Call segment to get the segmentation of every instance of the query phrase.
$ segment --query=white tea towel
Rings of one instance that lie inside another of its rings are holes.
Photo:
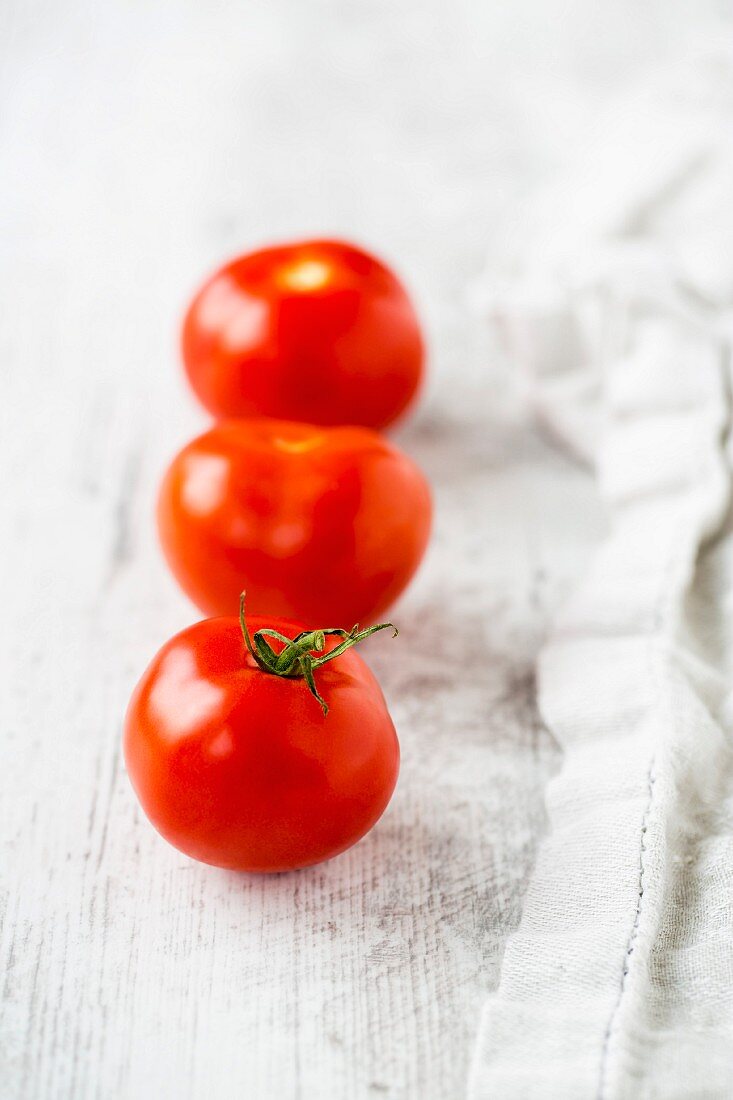
[[[541,715],[564,750],[563,768],[548,790],[549,835],[541,847],[519,929],[507,946],[499,988],[485,1006],[471,1078],[471,1100],[526,1098],[723,1098],[733,1096],[733,533],[731,502],[729,309],[733,301],[733,162],[730,149],[733,91],[730,61],[715,44],[619,103],[584,152],[584,179],[575,170],[555,196],[551,232],[538,235],[523,278],[492,289],[492,312],[514,354],[532,374],[536,403],[557,432],[593,464],[611,515],[611,533],[558,622],[538,664]]]

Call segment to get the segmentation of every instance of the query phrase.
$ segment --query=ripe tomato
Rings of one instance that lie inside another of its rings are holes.
[[[329,240],[313,240],[267,248],[243,255],[221,269],[198,291],[185,317],[182,336],[183,361],[192,386],[202,403],[216,417],[270,416],[327,425],[358,424],[380,429],[395,420],[414,398],[423,374],[424,349],[419,323],[407,293],[395,275],[376,258],[350,244]]]
[[[339,627],[375,620],[399,595],[417,568],[428,540],[431,512],[430,492],[423,476],[413,462],[380,435],[364,428],[325,428],[274,420],[223,421],[187,445],[174,459],[161,485],[158,514],[161,543],[172,570],[185,592],[207,614],[230,614],[242,589],[246,588],[252,613],[279,615],[307,621],[327,621]]]
[[[352,650],[341,651],[362,637],[351,635],[343,640],[317,632],[298,635],[302,628],[285,620],[253,619],[254,638],[244,642],[237,617],[222,617],[197,623],[171,639],[154,658],[134,692],[125,720],[124,747],[128,772],[143,809],[157,830],[173,845],[196,860],[231,869],[266,872],[291,870],[325,860],[353,845],[375,824],[389,802],[399,771],[399,743],[380,688],[366,664]],[[290,652],[293,668],[275,674],[272,669]],[[311,695],[303,678],[303,660],[310,667]],[[266,627],[279,633],[280,641],[267,632],[257,634]],[[326,716],[316,700],[321,696],[329,711]],[[297,637],[288,650],[284,635]],[[331,661],[317,668],[319,655]]]

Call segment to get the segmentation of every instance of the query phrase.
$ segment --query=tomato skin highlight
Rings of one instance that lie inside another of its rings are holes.
[[[405,289],[391,270],[374,256],[344,241],[308,240],[263,249],[240,256],[217,271],[194,296],[183,322],[181,348],[186,373],[196,396],[215,418],[270,416],[325,425],[356,424],[382,429],[400,417],[414,400],[424,375],[424,344],[417,316]]]
[[[399,743],[380,688],[365,662],[351,649],[317,671],[318,688],[330,708],[326,718],[302,679],[284,679],[261,671],[247,653],[237,618],[224,617],[201,621],[172,638],[156,655],[135,689],[125,718],[124,751],[129,777],[147,817],[168,842],[196,860],[228,869],[258,872],[289,871],[329,859],[353,845],[377,822],[392,796],[399,770]],[[305,627],[287,620],[250,617],[252,630],[267,626],[292,637]]]
[[[271,614],[350,629],[357,622],[367,625],[383,614],[405,587],[420,564],[429,536],[432,508],[429,486],[415,464],[382,436],[365,428],[325,428],[277,420],[222,421],[177,454],[162,481],[158,507],[159,534],[166,559],[182,588],[206,615],[230,614],[236,609],[240,592],[245,589],[252,614]]]

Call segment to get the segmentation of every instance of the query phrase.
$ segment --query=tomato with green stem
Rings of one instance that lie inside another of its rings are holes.
[[[175,636],[157,654],[134,691],[125,720],[124,747],[128,773],[144,811],[158,831],[175,847],[199,861],[230,869],[261,872],[293,870],[328,859],[351,847],[373,827],[391,799],[399,769],[399,744],[379,683],[352,647],[390,623],[367,628],[312,630],[287,620],[255,617],[248,624],[241,598],[240,615],[203,620]]]

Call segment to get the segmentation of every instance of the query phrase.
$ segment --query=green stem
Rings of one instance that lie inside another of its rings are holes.
[[[240,595],[239,618],[242,635],[248,651],[259,668],[264,672],[286,678],[303,678],[310,692],[320,704],[325,717],[328,712],[328,706],[318,691],[313,673],[325,664],[341,655],[348,649],[376,632],[389,628],[394,631],[393,637],[398,636],[398,629],[391,623],[384,623],[360,630],[357,623],[351,631],[335,628],[302,632],[291,640],[274,629],[263,628],[250,635],[245,614],[245,591]],[[327,636],[339,636],[342,640],[332,651],[324,653]],[[269,638],[279,641],[285,646],[278,655],[267,640]]]

